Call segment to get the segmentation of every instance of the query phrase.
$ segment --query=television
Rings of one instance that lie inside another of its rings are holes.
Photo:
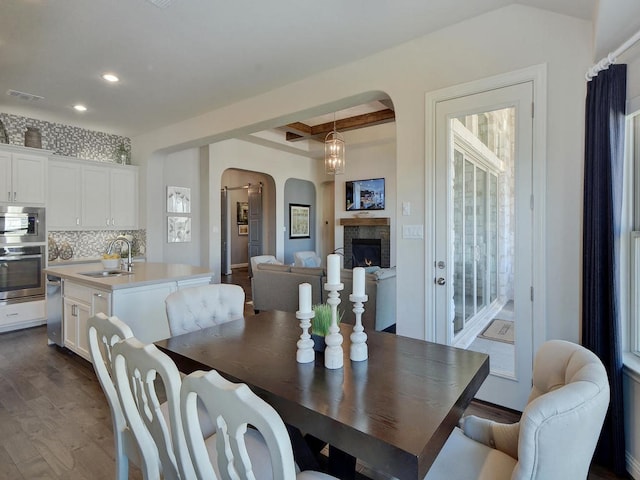
[[[369,210],[381,210],[385,209],[385,178],[377,178],[375,179],[355,180],[346,182],[346,211]]]

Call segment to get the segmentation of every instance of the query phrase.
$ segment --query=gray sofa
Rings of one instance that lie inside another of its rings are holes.
[[[325,303],[328,297],[328,292],[323,289],[326,282],[326,273],[323,268],[299,267],[261,263],[255,267],[251,281],[253,303],[255,311],[266,310],[280,310],[294,312],[298,310],[298,287],[300,283],[309,283],[312,287],[312,304]],[[395,324],[396,304],[396,275],[395,268],[381,269],[365,275],[365,293],[369,296],[368,300],[364,305],[365,311],[362,316],[362,320],[365,330],[383,330],[387,329]],[[341,274],[341,280],[345,287],[340,293],[341,302],[337,308],[344,312],[342,321],[351,324],[355,323],[355,316],[352,310],[354,305],[348,300],[352,290],[352,270],[342,269]]]

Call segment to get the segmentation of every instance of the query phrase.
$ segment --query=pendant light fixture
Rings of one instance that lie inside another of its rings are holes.
[[[344,138],[336,129],[336,115],[334,111],[334,124],[333,129],[325,138],[325,174],[332,175],[344,174],[345,168],[345,145]]]

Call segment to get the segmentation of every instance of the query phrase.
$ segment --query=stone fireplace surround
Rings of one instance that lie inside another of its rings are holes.
[[[340,219],[340,223],[344,228],[343,238],[344,252],[344,268],[352,268],[352,239],[381,239],[381,268],[390,268],[390,219],[386,217],[371,217],[369,218],[344,218]]]

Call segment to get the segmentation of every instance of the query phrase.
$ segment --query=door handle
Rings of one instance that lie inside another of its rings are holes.
[[[446,281],[444,277],[438,277],[435,281],[436,284],[442,286],[446,284]]]

